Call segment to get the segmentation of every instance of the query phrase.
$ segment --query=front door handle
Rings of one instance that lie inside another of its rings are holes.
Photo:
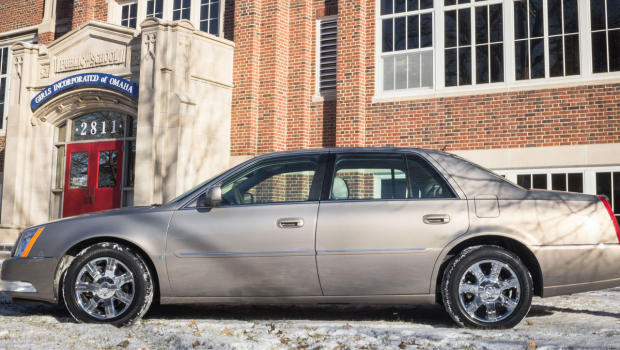
[[[433,224],[431,225],[440,224],[446,224],[450,222],[450,216],[445,214],[428,214],[423,216],[423,222],[427,224]]]
[[[304,223],[303,219],[299,218],[282,218],[277,220],[277,226],[280,228],[299,228],[303,227]]]

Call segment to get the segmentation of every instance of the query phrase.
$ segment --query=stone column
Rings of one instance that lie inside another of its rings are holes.
[[[5,168],[3,184],[1,221],[0,228],[0,242],[10,242],[14,241],[19,231],[28,226],[46,222],[49,218],[50,185],[52,168],[53,126],[33,120],[30,108],[30,99],[37,93],[30,88],[37,85],[39,71],[38,59],[40,46],[24,43],[19,43],[12,46],[13,54],[13,60],[11,68],[9,106],[6,143]]]
[[[230,117],[232,89],[232,68],[233,46],[232,42],[197,31],[189,21],[165,22],[155,19],[147,19],[141,24],[142,32],[141,62],[135,173],[134,205],[160,204],[167,201],[228,167],[230,160]]]
[[[366,76],[365,72],[366,66],[366,45],[368,38],[366,38],[367,8],[367,1],[338,1],[338,38],[337,61],[338,70],[337,75],[337,103],[336,126],[336,147],[357,147],[365,145],[365,117],[366,95]]]

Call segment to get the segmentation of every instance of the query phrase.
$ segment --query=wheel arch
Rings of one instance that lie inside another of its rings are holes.
[[[136,252],[142,259],[151,273],[153,280],[154,293],[153,297],[153,301],[158,303],[160,299],[160,283],[157,270],[150,256],[139,246],[135,243],[124,239],[112,236],[99,236],[97,237],[90,237],[76,243],[66,250],[59,261],[56,270],[56,274],[54,283],[55,293],[58,301],[60,302],[62,297],[62,286],[63,276],[70,263],[76,255],[86,248],[95,244],[108,242],[120,244],[125,246]]]
[[[447,252],[443,253],[438,260],[438,268],[436,267],[435,283],[434,285],[437,302],[441,302],[441,297],[439,293],[444,271],[451,259],[465,249],[472,246],[485,245],[494,245],[505,249],[517,255],[528,269],[532,277],[534,288],[534,295],[543,297],[543,277],[539,262],[533,252],[523,243],[513,238],[495,234],[486,234],[467,238],[457,243],[450,248],[446,248]]]

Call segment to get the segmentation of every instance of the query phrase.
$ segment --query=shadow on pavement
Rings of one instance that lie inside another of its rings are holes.
[[[402,321],[439,326],[446,326],[453,327],[454,324],[446,312],[440,306],[421,306],[417,307],[403,306],[399,307],[373,306],[344,306],[338,305],[320,306],[220,306],[198,305],[158,305],[152,307],[145,317],[147,319],[214,319],[237,320],[297,320],[332,321]]]

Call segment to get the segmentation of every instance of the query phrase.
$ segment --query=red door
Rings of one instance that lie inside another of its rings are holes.
[[[116,208],[120,207],[121,202],[122,158],[122,151],[123,141],[109,141],[107,142],[81,143],[67,145],[63,213],[63,217],[73,216],[85,213]]]

